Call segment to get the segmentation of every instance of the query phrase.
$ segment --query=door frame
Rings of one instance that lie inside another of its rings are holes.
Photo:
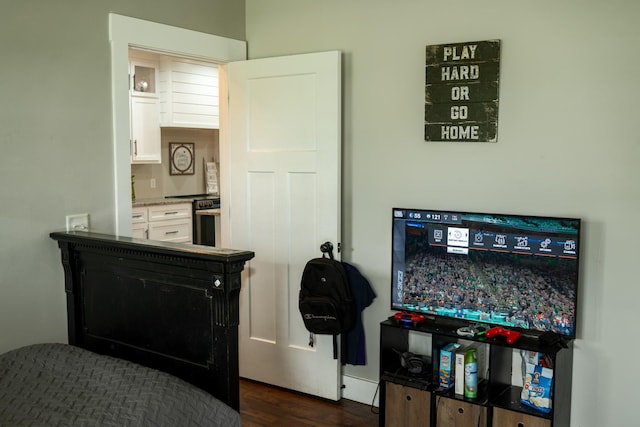
[[[130,122],[128,63],[129,48],[134,47],[165,54],[215,62],[221,64],[246,59],[246,42],[129,17],[112,13],[109,13],[109,38],[111,45],[111,81],[114,178],[115,234],[131,236],[131,213],[132,207],[130,173]],[[226,98],[221,97],[221,103],[226,102]]]

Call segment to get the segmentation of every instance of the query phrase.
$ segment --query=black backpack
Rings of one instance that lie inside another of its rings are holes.
[[[305,327],[309,332],[317,334],[334,335],[334,358],[337,359],[337,336],[353,328],[356,318],[356,309],[346,272],[342,263],[333,258],[332,250],[333,246],[328,242],[320,246],[324,256],[309,260],[305,266],[302,276],[299,297],[299,307]],[[312,336],[310,342],[311,347],[313,343]],[[327,253],[329,257],[325,257]]]

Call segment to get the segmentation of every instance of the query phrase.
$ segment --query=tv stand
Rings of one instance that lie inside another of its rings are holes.
[[[412,326],[396,320],[392,317],[380,323],[380,402],[379,425],[404,427],[422,425],[433,427],[452,426],[460,427],[469,426],[498,427],[524,425],[528,427],[557,427],[570,425],[572,368],[573,362],[573,341],[559,338],[563,345],[541,339],[541,335],[524,335],[511,346],[499,337],[490,339],[483,336],[461,337],[457,334],[457,328],[469,324],[455,319],[439,319]],[[453,389],[445,390],[438,387],[439,356],[440,349],[452,342],[476,343],[485,346],[488,362],[488,375],[480,383],[478,398],[467,399],[455,394]],[[520,403],[521,386],[513,385],[512,376],[517,375],[519,370],[514,373],[513,350],[526,350],[544,353],[553,363],[552,412],[547,414],[528,407]],[[427,370],[427,375],[411,375],[402,365],[397,352],[416,351],[409,348],[409,334],[413,335],[412,342],[424,339],[430,354],[422,355],[431,359],[432,365]]]

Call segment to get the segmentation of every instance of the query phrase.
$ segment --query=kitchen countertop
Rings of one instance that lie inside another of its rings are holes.
[[[137,198],[132,201],[132,207],[141,207],[155,205],[164,205],[186,203],[191,203],[193,199],[175,198],[170,198],[159,197],[155,198]]]
[[[220,208],[215,208],[213,209],[202,209],[195,211],[196,215],[218,216],[220,215]]]

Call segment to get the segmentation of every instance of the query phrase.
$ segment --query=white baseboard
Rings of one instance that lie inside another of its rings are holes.
[[[378,383],[370,380],[344,375],[343,374],[342,379],[343,388],[342,391],[342,397],[350,400],[369,405],[371,405],[373,399],[373,405],[378,408],[378,400],[379,396]]]

